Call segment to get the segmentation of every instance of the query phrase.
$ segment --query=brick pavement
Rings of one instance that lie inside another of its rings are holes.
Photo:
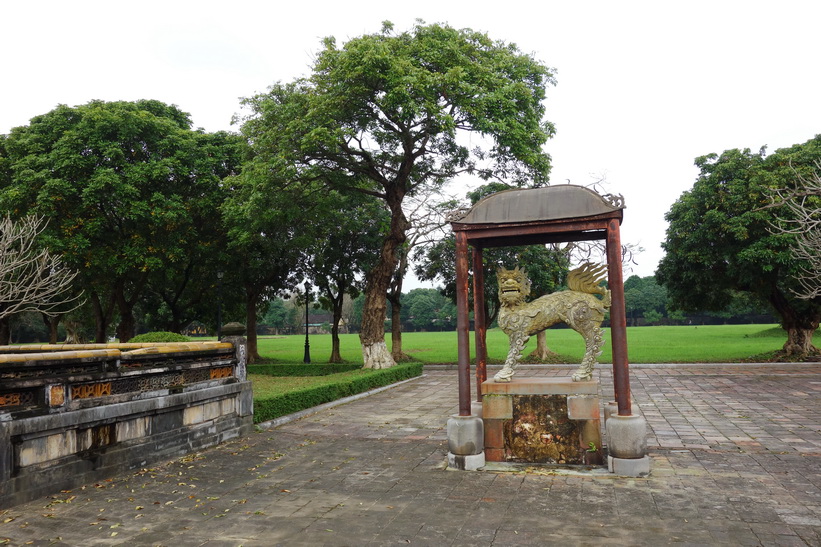
[[[444,470],[447,416],[457,411],[455,370],[429,367],[423,378],[191,456],[0,511],[0,545],[166,545],[171,546],[306,545],[821,545],[821,369],[817,365],[635,366],[630,374],[635,408],[647,417],[652,473],[648,478],[617,478],[598,471],[532,468],[515,472],[461,472]],[[521,375],[570,375],[571,367],[522,368]],[[612,393],[612,379],[607,368],[599,370],[605,399]]]

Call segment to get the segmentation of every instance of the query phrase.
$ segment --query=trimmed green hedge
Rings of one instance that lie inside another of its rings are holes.
[[[191,340],[186,336],[176,333],[164,331],[157,331],[153,332],[150,332],[135,336],[128,341],[130,343],[159,343],[182,342],[187,342]]]
[[[423,363],[407,363],[384,369],[365,371],[360,376],[333,381],[331,377],[327,383],[313,387],[293,391],[276,396],[265,398],[254,398],[254,423],[260,423],[349,396],[361,393],[421,375],[423,367]]]
[[[332,374],[360,369],[362,368],[362,364],[253,364],[247,366],[248,373],[281,377],[288,376],[324,376]]]

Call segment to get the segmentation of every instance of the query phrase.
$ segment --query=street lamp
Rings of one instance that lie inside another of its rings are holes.
[[[219,341],[221,336],[221,324],[222,290],[222,279],[225,273],[219,270],[216,275],[218,280],[217,289],[218,294],[217,311],[217,327],[216,331],[217,335],[217,341]]]
[[[303,362],[306,364],[311,364],[309,338],[309,312],[310,290],[310,285],[306,280],[305,287],[305,293],[306,305],[305,314],[306,312],[305,321],[305,339],[304,358]]]

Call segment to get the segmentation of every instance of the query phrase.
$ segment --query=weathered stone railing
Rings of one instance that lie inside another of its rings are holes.
[[[183,455],[250,431],[252,427],[253,402],[251,388],[245,373],[245,340],[241,337],[231,337],[222,342],[157,344],[119,344],[16,346],[0,347],[0,507],[12,505],[141,466]]]

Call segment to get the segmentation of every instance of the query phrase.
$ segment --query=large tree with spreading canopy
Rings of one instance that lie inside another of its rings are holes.
[[[67,266],[79,270],[78,283],[85,291],[94,311],[97,341],[106,341],[106,328],[116,313],[119,317],[118,338],[128,341],[136,332],[135,310],[154,278],[161,277],[158,283],[168,283],[169,271],[185,266],[195,251],[213,243],[215,210],[225,191],[221,179],[237,170],[239,137],[225,133],[210,134],[193,129],[189,115],[177,107],[153,100],[108,102],[94,101],[75,107],[63,105],[32,119],[29,125],[14,128],[3,142],[5,159],[0,164],[4,184],[0,190],[0,207],[15,219],[32,213],[50,219],[42,238],[54,252],[62,255]]]
[[[805,143],[779,150],[768,156],[764,148],[757,152],[735,149],[696,158],[696,165],[701,171],[692,189],[683,193],[666,215],[669,225],[663,248],[667,251],[657,270],[657,280],[666,287],[672,304],[685,311],[717,311],[728,307],[737,291],[746,292],[769,304],[780,317],[788,336],[782,352],[791,357],[818,353],[811,340],[821,318],[821,296],[799,299],[794,292],[800,288],[801,274],[809,268],[808,263],[791,253],[796,233],[774,231],[772,227],[776,219],[790,219],[792,214],[787,207],[772,207],[771,196],[775,190],[795,188],[801,176],[810,176],[821,156],[821,135]]]
[[[271,181],[286,181],[290,184],[322,182],[340,191],[365,193],[383,200],[391,215],[390,227],[383,240],[378,260],[366,275],[366,297],[361,334],[365,367],[382,368],[395,364],[384,340],[386,297],[398,260],[397,250],[405,243],[409,223],[402,209],[403,200],[424,188],[438,187],[462,174],[473,174],[488,180],[504,180],[512,184],[545,185],[551,160],[541,147],[553,133],[553,126],[544,119],[545,88],[554,83],[551,69],[510,43],[493,40],[484,33],[437,24],[427,25],[419,22],[408,31],[396,34],[386,21],[381,32],[353,38],[339,48],[334,38],[326,38],[308,77],[273,85],[268,92],[243,101],[251,111],[244,121],[243,132],[255,149],[255,162],[264,162],[272,172]]]

